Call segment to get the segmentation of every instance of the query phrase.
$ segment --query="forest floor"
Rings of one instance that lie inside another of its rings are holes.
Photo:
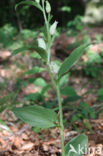
[[[57,128],[52,128],[48,130],[41,129],[41,131],[34,132],[32,127],[17,121],[17,119],[14,115],[9,108],[10,107],[9,102],[13,103],[13,96],[15,96],[15,100],[19,101],[19,105],[22,105],[24,95],[37,92],[39,88],[31,84],[25,87],[22,87],[18,93],[15,88],[17,78],[20,77],[22,78],[22,80],[28,79],[28,77],[21,77],[22,73],[27,69],[35,65],[28,55],[23,56],[19,55],[12,58],[10,56],[11,52],[9,52],[7,48],[0,51],[0,83],[7,83],[0,91],[0,98],[4,98],[4,110],[0,114],[0,119],[4,121],[8,127],[4,126],[4,128],[0,123],[0,156],[60,156],[61,151],[60,147],[60,143],[59,132]],[[78,131],[71,125],[73,124],[68,122],[68,126],[64,129],[65,143],[66,143],[74,137],[81,133],[88,135],[89,141],[88,147],[93,147],[95,151],[91,148],[91,153],[86,154],[86,156],[103,156],[103,113],[100,112],[97,118],[93,120],[94,119],[86,119],[85,121],[90,124],[90,128],[85,127],[83,123],[77,120],[75,124],[78,130]],[[97,103],[97,99],[96,95],[97,91],[101,86],[100,82],[98,81],[98,77],[94,78],[90,76],[85,75],[82,70],[81,66],[77,65],[72,69],[71,76],[69,80],[70,85],[75,89],[79,96],[82,96],[82,100],[92,107],[93,106],[102,105],[102,103]],[[79,40],[83,38],[81,34],[77,35],[76,39],[73,37],[69,37],[63,33],[62,35],[56,39],[52,48],[52,59],[57,59],[63,61],[60,59],[65,57],[72,52],[67,49],[66,50],[66,46],[72,44],[77,39]],[[92,29],[87,29],[87,33],[91,39],[91,40],[95,41],[95,35],[99,34],[99,35],[103,34],[103,28],[94,28]],[[101,48],[103,48],[103,43],[99,43],[101,44],[96,44],[91,46],[91,50],[95,52],[100,53]],[[41,76],[49,80],[47,73],[42,73]],[[87,56],[83,54],[82,59],[84,62],[87,60]],[[64,112],[64,116],[67,117],[72,112]],[[101,154],[95,152],[97,148],[101,148]],[[76,107],[81,102],[79,101],[73,103]],[[103,71],[99,77],[103,80]],[[6,96],[12,96],[6,100]],[[88,93],[91,89],[93,92]],[[28,66],[26,65],[28,61]],[[0,109],[2,108],[0,105]],[[9,128],[9,130],[6,129]]]

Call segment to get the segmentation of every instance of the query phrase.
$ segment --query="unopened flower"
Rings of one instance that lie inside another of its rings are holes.
[[[40,3],[40,0],[34,0],[38,3]]]
[[[51,25],[50,30],[50,34],[53,35],[55,34],[57,25],[59,23],[56,21]]]
[[[38,43],[38,46],[46,50],[46,44],[43,38],[39,38],[37,39]]]
[[[51,12],[51,7],[49,2],[47,0],[46,3],[46,12],[49,13]]]

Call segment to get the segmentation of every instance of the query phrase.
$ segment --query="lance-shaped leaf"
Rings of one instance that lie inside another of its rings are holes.
[[[87,44],[84,44],[74,50],[69,57],[66,58],[62,64],[58,72],[58,76],[59,78],[68,72],[71,68],[78,60],[81,56],[85,50],[90,44],[86,43]]]
[[[65,149],[65,156],[82,156],[84,154],[86,147],[87,149],[88,141],[88,137],[86,135],[82,134],[78,136],[73,138],[73,139],[66,144]]]
[[[23,73],[23,75],[30,74],[34,74],[39,73],[45,71],[45,69],[41,67],[36,66],[31,69]]]
[[[15,10],[19,5],[29,5],[34,6],[42,11],[42,8],[39,3],[29,0],[25,0],[27,1],[23,1],[19,3],[15,6]]]
[[[42,48],[37,46],[27,46],[14,50],[12,54],[10,55],[13,56],[19,53],[23,52],[27,50],[33,50],[39,54],[42,58],[42,59],[46,61],[47,59],[47,55],[46,51]]]
[[[24,46],[26,47],[22,47],[17,49],[12,52],[11,56],[14,56],[22,52],[26,51],[31,47],[28,46]]]
[[[55,123],[57,119],[57,115],[53,110],[49,109],[39,106],[35,105],[36,106],[30,106],[19,108],[15,108],[12,110],[18,118],[25,122],[26,123],[32,126],[38,127],[41,128],[45,128],[54,127],[56,126]]]

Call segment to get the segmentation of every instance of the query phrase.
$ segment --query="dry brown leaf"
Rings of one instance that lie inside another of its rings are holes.
[[[29,151],[33,149],[34,145],[34,143],[28,142],[27,144],[23,145],[20,149],[25,151]]]

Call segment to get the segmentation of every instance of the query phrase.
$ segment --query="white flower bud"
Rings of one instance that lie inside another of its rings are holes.
[[[49,2],[47,0],[46,3],[46,12],[49,13],[51,12],[51,6]]]
[[[56,63],[52,62],[51,61],[50,68],[50,69],[53,74],[57,74],[59,69],[59,68]]]
[[[37,39],[38,43],[38,46],[46,50],[46,44],[44,40],[42,39],[44,38],[39,38]]]
[[[40,0],[35,0],[35,2],[40,3]]]
[[[57,25],[59,23],[56,21],[51,25],[50,30],[50,34],[53,35],[55,34]]]

